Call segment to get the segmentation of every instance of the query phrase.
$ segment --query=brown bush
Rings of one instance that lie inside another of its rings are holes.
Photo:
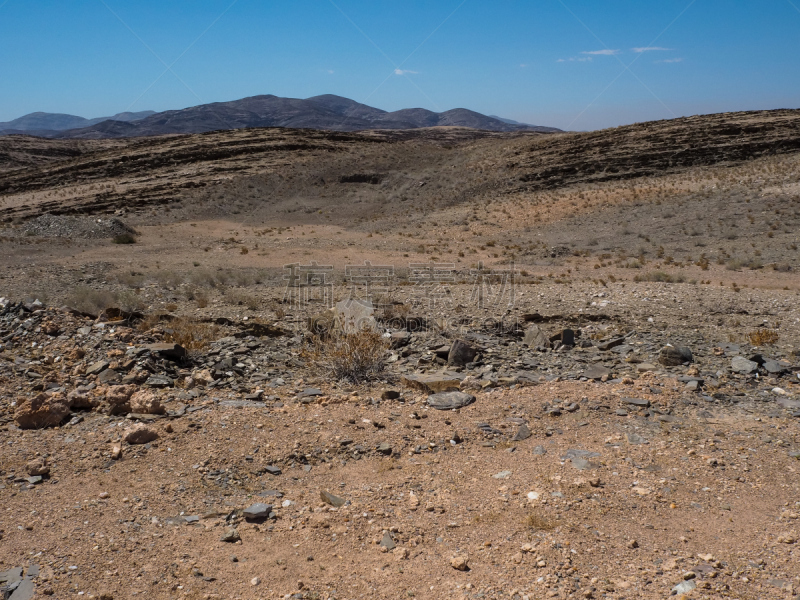
[[[770,329],[759,329],[749,333],[748,336],[750,343],[754,346],[760,346],[772,344],[778,341],[779,335],[777,331]]]
[[[379,379],[384,373],[389,342],[380,333],[368,330],[363,330],[356,333],[333,333],[324,339],[316,338],[311,347],[305,354],[312,364],[316,365],[324,374],[338,380],[342,380],[357,383]]]
[[[179,344],[188,350],[201,350],[207,347],[211,342],[215,341],[221,337],[221,331],[219,327],[209,323],[205,323],[179,318],[169,322],[165,329],[164,341]]]

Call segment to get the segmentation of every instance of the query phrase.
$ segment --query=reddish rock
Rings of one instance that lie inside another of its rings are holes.
[[[17,409],[14,416],[17,425],[23,429],[36,429],[57,426],[69,415],[70,411],[67,400],[61,393],[50,395],[42,393],[30,400],[24,399]]]

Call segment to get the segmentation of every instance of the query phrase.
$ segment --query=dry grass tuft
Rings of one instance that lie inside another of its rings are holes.
[[[661,271],[656,271],[634,276],[634,282],[652,282],[675,283],[682,283],[686,281],[685,277],[681,274],[671,274]]]
[[[749,333],[748,336],[750,343],[754,346],[762,346],[772,344],[778,341],[779,335],[777,331],[772,329],[759,329]]]
[[[337,380],[358,383],[375,380],[381,377],[384,373],[389,345],[388,341],[379,333],[367,330],[363,330],[356,333],[334,333],[324,339],[314,339],[312,347],[305,353],[308,359],[328,376],[332,377]]]
[[[115,305],[117,300],[116,295],[112,292],[108,290],[96,290],[87,286],[78,286],[72,290],[66,299],[67,306],[84,313],[96,315],[108,308]]]
[[[551,530],[555,528],[555,524],[550,521],[536,512],[531,512],[524,520],[524,525],[530,529],[539,530]]]
[[[210,343],[219,339],[222,335],[220,328],[216,325],[179,318],[173,320],[166,325],[165,332],[164,341],[179,344],[188,350],[204,350]]]

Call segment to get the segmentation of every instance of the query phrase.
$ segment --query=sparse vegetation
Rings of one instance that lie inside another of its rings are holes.
[[[86,286],[78,286],[71,291],[67,296],[66,301],[67,306],[84,313],[95,315],[110,307],[115,306],[117,298],[113,292],[103,289],[99,290]]]
[[[773,344],[777,342],[779,338],[777,330],[762,328],[748,333],[748,339],[753,346],[761,346]]]
[[[360,383],[380,378],[384,373],[389,345],[387,341],[380,333],[368,329],[353,333],[334,332],[323,338],[315,338],[311,346],[305,353],[310,362],[325,374],[336,380]]]
[[[672,274],[661,271],[654,271],[634,276],[634,281],[639,282],[651,282],[674,283],[682,283],[686,281],[685,275],[679,274]]]
[[[132,234],[128,233],[124,233],[114,237],[111,241],[115,244],[133,244],[137,242],[137,238]]]

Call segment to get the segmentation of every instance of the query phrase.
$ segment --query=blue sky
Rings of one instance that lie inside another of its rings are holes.
[[[0,122],[34,111],[61,112],[94,118],[126,110],[166,110],[266,93],[302,98],[325,93],[337,94],[387,110],[420,106],[437,111],[462,107],[532,123],[582,130],[702,113],[800,107],[800,0],[692,0],[645,2],[641,0],[439,1],[321,0],[0,0]]]

